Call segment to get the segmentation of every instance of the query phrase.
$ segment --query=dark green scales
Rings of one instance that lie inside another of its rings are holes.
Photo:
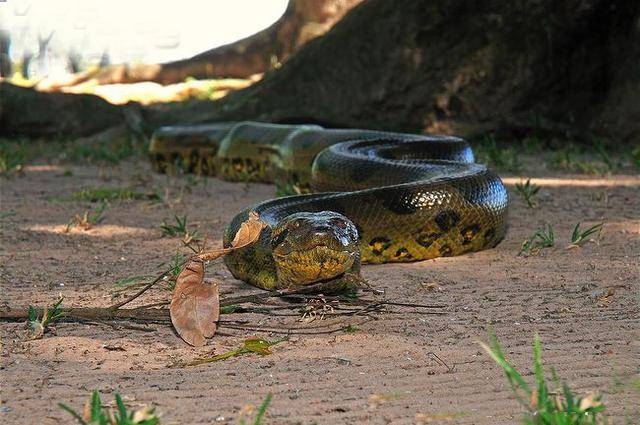
[[[345,275],[358,275],[361,263],[407,262],[457,255],[493,247],[504,237],[506,231],[507,193],[499,177],[474,161],[473,154],[467,142],[457,137],[415,135],[353,129],[326,129],[313,125],[280,125],[251,122],[240,122],[180,127],[163,127],[154,134],[150,148],[150,155],[155,171],[166,172],[175,167],[232,181],[274,182],[281,197],[249,207],[234,218],[226,230],[224,241],[226,247],[252,210],[267,224],[256,244],[225,256],[226,265],[236,278],[265,289],[274,289],[342,279]]]

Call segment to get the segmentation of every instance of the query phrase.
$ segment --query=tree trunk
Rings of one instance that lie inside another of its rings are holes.
[[[27,51],[23,54],[21,66],[21,74],[24,79],[29,79],[30,70],[30,66],[32,61],[33,55],[31,52]]]
[[[308,44],[280,69],[252,87],[232,94],[220,102],[223,112],[211,116],[222,119],[250,118],[278,122],[310,122],[342,127],[357,127],[418,132],[450,133],[472,136],[493,130],[519,134],[550,132],[567,137],[589,139],[593,133],[626,139],[640,140],[640,71],[640,3],[634,0],[596,0],[489,2],[457,2],[425,0],[371,0],[346,16],[325,36]]]
[[[291,0],[284,14],[278,21],[266,29],[239,41],[212,49],[187,59],[161,64],[117,65],[82,74],[64,85],[74,85],[91,80],[99,84],[130,83],[151,81],[166,85],[182,82],[188,77],[203,79],[227,77],[232,78],[248,78],[253,75],[263,73],[270,69],[277,67],[301,46],[310,40],[327,32],[343,15],[363,0]],[[52,90],[62,87],[51,82],[43,82],[42,89]]]
[[[0,77],[10,77],[12,74],[12,65],[10,55],[9,55],[11,40],[10,34],[4,30],[0,30]]]
[[[110,104],[101,98],[91,95],[78,95],[62,93],[43,93],[31,89],[0,82],[0,137],[18,137],[25,136],[30,137],[81,136],[95,134],[113,127],[122,126],[127,120],[126,112],[132,108],[124,108]]]

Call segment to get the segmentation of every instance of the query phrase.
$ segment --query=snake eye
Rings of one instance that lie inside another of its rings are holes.
[[[346,229],[348,225],[346,221],[340,218],[333,218],[331,221],[331,223],[342,229]]]
[[[272,237],[271,241],[271,245],[273,249],[274,248],[281,244],[285,239],[287,237],[288,231],[287,229],[284,229]]]

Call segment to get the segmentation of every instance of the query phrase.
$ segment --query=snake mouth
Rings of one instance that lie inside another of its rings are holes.
[[[317,245],[311,248],[302,250],[296,250],[283,254],[274,254],[279,282],[285,283],[289,286],[314,284],[320,281],[333,279],[342,275],[353,267],[358,257],[358,252],[346,250],[336,250],[326,245]]]

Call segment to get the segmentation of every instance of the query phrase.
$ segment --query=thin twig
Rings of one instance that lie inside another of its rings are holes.
[[[114,304],[107,308],[111,310],[116,310],[129,303],[137,298],[149,289],[159,282],[167,275],[169,271],[165,271],[152,281],[144,286],[137,292],[124,300]]]
[[[170,304],[172,302],[167,300],[168,301],[164,301],[147,304],[135,307],[135,309],[145,309],[149,308],[160,307],[165,306]]]
[[[442,305],[432,304],[434,305],[424,304],[407,303],[392,301],[385,300],[380,302],[386,305],[401,306],[409,307],[422,308],[445,308],[448,306],[444,305]]]
[[[361,325],[373,320],[371,317],[355,323],[350,323],[342,322],[338,324],[326,324],[325,326],[290,328],[273,328],[257,327],[254,325],[243,326],[242,324],[236,324],[225,322],[222,327],[227,328],[245,330],[260,332],[276,333],[292,335],[312,335],[336,333],[342,331],[352,325]],[[335,329],[326,329],[327,327],[340,325]]]

